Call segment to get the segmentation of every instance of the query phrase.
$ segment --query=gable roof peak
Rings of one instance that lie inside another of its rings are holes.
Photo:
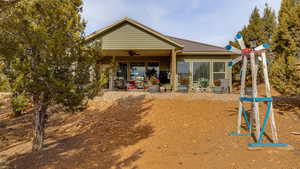
[[[141,29],[142,29],[147,32],[163,40],[168,42],[177,47],[180,49],[183,49],[184,47],[184,46],[171,39],[157,31],[156,31],[149,27],[140,23],[137,21],[130,18],[126,16],[120,20],[119,20],[112,24],[104,28],[94,32],[87,36],[87,37],[84,39],[88,41],[95,38],[96,37],[101,34],[103,34],[107,32],[113,28],[118,26],[126,22],[127,22]]]

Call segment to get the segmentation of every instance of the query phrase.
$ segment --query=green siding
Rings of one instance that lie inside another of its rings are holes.
[[[102,37],[102,41],[103,49],[129,49],[127,50],[134,49],[174,49],[174,46],[149,33],[142,30],[128,23],[126,23],[106,34]]]
[[[191,56],[185,56],[179,55],[178,57],[177,55],[177,60],[203,60],[201,59],[206,60],[216,60],[220,59],[231,60],[231,56],[229,55],[203,55],[195,56],[197,55]]]

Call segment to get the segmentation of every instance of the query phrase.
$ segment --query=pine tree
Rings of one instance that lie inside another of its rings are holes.
[[[254,8],[249,19],[249,23],[245,26],[244,26],[242,30],[238,32],[242,34],[244,38],[245,43],[247,47],[250,47],[250,39],[254,38],[255,39],[257,40],[257,44],[260,45],[264,43],[270,43],[272,39],[272,36],[277,25],[275,11],[270,7],[269,7],[267,3],[265,6],[263,15],[261,16],[257,7]],[[236,41],[231,41],[230,44],[236,47],[239,47]]]
[[[253,10],[249,20],[249,24],[243,27],[243,29],[239,32],[243,35],[245,43],[247,47],[250,47],[250,39],[254,38],[255,40],[256,38],[257,45],[260,45],[264,43],[269,43],[271,42],[271,38],[274,32],[277,23],[276,22],[276,18],[274,10],[273,10],[266,4],[264,11],[263,16],[261,16],[258,8],[256,6]],[[246,84],[250,85],[251,83],[251,79],[250,64],[249,67],[246,78]],[[240,63],[233,68],[233,72],[234,74],[238,74],[241,69],[241,63]],[[261,82],[262,80],[262,71],[261,66],[259,66],[258,75],[258,81]],[[232,42],[229,43],[235,47],[239,48],[239,46],[236,41],[234,42],[230,41]]]
[[[296,64],[297,48],[296,43],[292,36],[291,24],[293,19],[293,15],[292,13],[294,9],[293,0],[283,0],[281,6],[279,17],[279,23],[276,29],[275,36],[274,34],[272,48],[275,54],[275,58],[272,62],[271,69],[271,80],[274,87],[280,92],[285,95],[295,95],[300,93],[300,76],[296,69],[295,62]]]
[[[295,4],[294,8],[293,9],[292,24],[293,22],[292,29],[292,35],[291,35],[294,40],[296,44],[297,55],[297,59],[300,60],[300,1],[297,1]]]
[[[249,19],[249,23],[245,26],[244,26],[242,30],[237,33],[241,33],[243,36],[246,47],[250,47],[250,39],[252,39],[253,38],[257,40],[258,44],[261,44],[263,40],[262,38],[264,34],[264,25],[263,21],[264,21],[261,16],[257,7],[256,6],[253,10]],[[231,40],[230,44],[234,46],[239,48],[237,41],[232,42]]]
[[[260,15],[259,10],[257,7],[255,7],[250,17],[248,26],[247,26],[245,30],[242,30],[242,33],[244,37],[246,45],[249,47],[250,45],[250,41],[252,38],[256,39],[258,45],[259,44],[263,44],[264,26],[263,21]]]
[[[84,34],[85,23],[81,17],[82,5],[82,0],[52,0],[48,1],[42,0],[22,0],[13,7],[5,10],[5,17],[0,20],[0,56],[3,60],[5,64],[5,72],[10,81],[13,90],[19,93],[23,93],[29,98],[35,109],[33,120],[33,139],[32,150],[37,151],[41,150],[43,146],[45,121],[46,113],[49,106],[56,104],[63,105],[70,110],[75,111],[85,107],[88,99],[94,96],[102,83],[102,79],[99,73],[101,61],[101,56],[99,53],[99,46],[84,47]],[[95,75],[93,79],[90,72],[94,69]]]
[[[265,7],[262,19],[263,29],[263,36],[261,38],[263,43],[267,43],[271,44],[272,38],[272,36],[275,30],[276,26],[276,15],[274,10],[266,4]]]
[[[286,21],[291,38],[293,39],[296,44],[296,49],[298,52],[299,54],[300,50],[300,20],[299,22],[300,16],[300,1],[298,0],[286,0],[282,1],[282,4],[279,15],[279,21],[281,17],[287,17]]]
[[[0,12],[2,12],[6,9],[13,7],[14,5],[20,1],[22,0],[0,0]]]

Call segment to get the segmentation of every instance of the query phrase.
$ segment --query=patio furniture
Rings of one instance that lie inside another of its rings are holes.
[[[161,92],[169,92],[173,89],[172,88],[171,84],[167,83],[166,84],[162,84],[161,88]]]
[[[128,81],[126,85],[126,89],[129,90],[137,89],[137,87],[135,85],[135,81],[133,80],[129,81]]]
[[[214,92],[217,93],[229,93],[230,91],[230,84],[229,86],[230,82],[229,79],[220,79],[217,81],[220,81],[220,85],[218,86],[214,86]]]
[[[206,90],[208,88],[205,88],[202,86],[200,81],[193,81],[192,86],[192,90],[198,91],[202,91],[201,92]]]
[[[114,81],[115,85],[114,86],[118,89],[125,89],[125,84],[126,86],[125,81],[125,80],[121,78],[119,78]]]

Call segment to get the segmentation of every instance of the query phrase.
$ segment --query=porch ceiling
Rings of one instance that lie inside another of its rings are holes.
[[[171,51],[172,50],[142,50],[136,49],[138,50],[103,50],[103,53],[101,53],[105,56],[134,56],[132,57],[141,56],[166,56],[170,57]]]

